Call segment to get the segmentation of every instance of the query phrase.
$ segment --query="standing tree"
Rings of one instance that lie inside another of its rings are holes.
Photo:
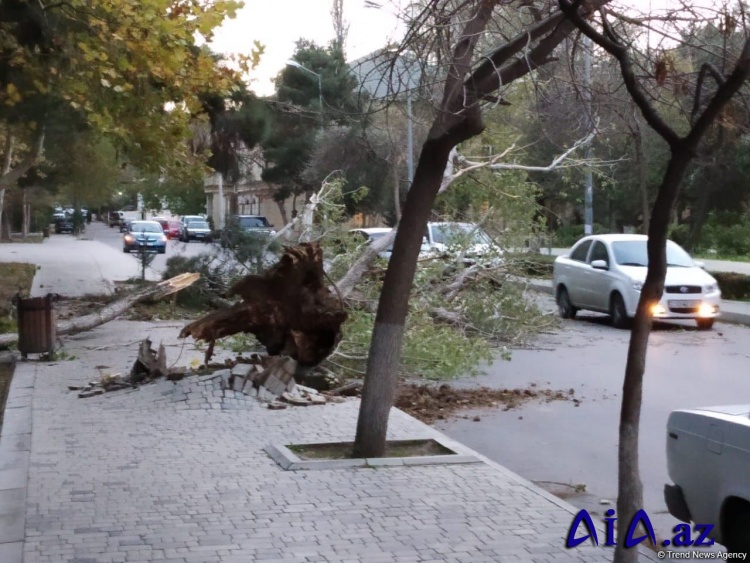
[[[201,110],[200,95],[209,83],[216,91],[228,91],[237,82],[236,77],[249,67],[250,59],[241,57],[237,71],[230,69],[204,46],[196,46],[197,36],[209,43],[215,29],[228,17],[233,17],[240,4],[234,1],[185,3],[181,0],[145,0],[136,4],[123,0],[91,3],[87,0],[70,0],[50,3],[2,0],[0,4],[0,31],[4,40],[0,50],[0,122],[4,129],[5,147],[3,174],[0,178],[0,208],[5,189],[11,186],[35,164],[41,154],[50,120],[62,113],[73,115],[88,126],[109,137],[113,145],[143,170],[152,171],[203,165],[194,159],[186,142],[192,117]]]
[[[746,41],[731,74],[726,78],[712,63],[704,63],[698,72],[693,106],[686,134],[681,135],[662,118],[649,98],[648,89],[639,79],[631,49],[632,42],[626,42],[611,21],[613,15],[602,9],[597,20],[599,30],[580,12],[578,3],[560,0],[561,9],[569,16],[578,28],[618,61],[623,80],[628,92],[641,112],[646,123],[658,133],[670,147],[670,157],[651,213],[648,235],[648,270],[633,324],[626,365],[620,417],[618,464],[619,476],[617,510],[619,535],[623,538],[636,512],[643,507],[643,493],[640,479],[638,442],[643,380],[649,336],[652,326],[652,307],[661,299],[667,267],[666,249],[667,233],[671,216],[681,183],[688,166],[698,150],[701,140],[721,116],[722,111],[750,76],[750,40]],[[624,542],[619,542],[615,551],[615,563],[635,562],[638,558],[638,550],[625,548]],[[715,83],[712,95],[706,96],[711,80]],[[657,75],[653,81],[665,79]]]
[[[380,298],[371,343],[353,453],[361,457],[378,457],[384,454],[389,413],[393,404],[398,368],[410,293],[424,231],[442,182],[449,158],[456,145],[483,132],[482,104],[501,104],[501,94],[511,83],[551,60],[555,49],[574,29],[572,22],[559,10],[550,5],[547,12],[520,9],[523,4],[502,3],[498,0],[477,0],[458,3],[432,0],[417,14],[407,33],[404,45],[429,45],[434,54],[423,53],[423,57],[440,65],[438,71],[442,77],[442,98],[436,110],[436,116],[420,154],[412,185],[406,199]],[[474,51],[495,16],[502,19],[501,8],[505,15],[525,23],[523,30],[508,39],[504,33],[496,32],[486,42],[495,43],[480,55]],[[604,4],[604,0],[585,4],[588,12]],[[432,44],[425,41],[432,36]]]
[[[289,65],[282,70],[277,79],[277,93],[274,100],[269,101],[272,125],[270,134],[262,143],[268,166],[263,173],[263,179],[277,187],[274,196],[277,202],[282,202],[291,195],[310,194],[313,185],[302,174],[310,157],[317,137],[323,128],[333,124],[343,125],[358,113],[354,92],[356,79],[350,75],[341,47],[336,42],[326,49],[306,40],[299,40],[293,59],[297,67]]]

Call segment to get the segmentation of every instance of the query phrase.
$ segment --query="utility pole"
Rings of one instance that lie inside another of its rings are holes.
[[[303,65],[294,60],[288,60],[286,63],[287,66],[290,66],[301,70],[317,77],[319,94],[319,111],[320,123],[321,131],[324,127],[323,102],[322,81],[321,74],[311,70]]]
[[[592,131],[593,127],[592,104],[591,79],[591,59],[592,41],[588,36],[584,36],[584,51],[583,96],[585,116],[588,134]],[[586,173],[584,205],[584,234],[589,235],[593,234],[593,180],[592,171],[589,165]],[[590,141],[586,147],[586,153],[585,158],[590,164],[592,157],[592,144]]]
[[[221,230],[225,227],[225,205],[223,185],[223,175],[220,171],[216,173],[218,188],[218,206],[219,208],[218,229]]]
[[[410,80],[409,88],[407,91],[407,170],[409,189],[413,181],[414,174],[413,141],[413,125],[412,106],[411,75]]]

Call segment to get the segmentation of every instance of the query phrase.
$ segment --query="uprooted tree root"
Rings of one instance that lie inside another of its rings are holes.
[[[427,424],[456,415],[458,411],[472,408],[501,407],[505,410],[513,409],[528,401],[540,401],[549,402],[557,400],[571,400],[577,405],[581,402],[574,397],[574,390],[524,389],[495,389],[484,387],[465,389],[454,388],[447,384],[436,386],[429,386],[411,383],[400,385],[397,391],[395,406]]]

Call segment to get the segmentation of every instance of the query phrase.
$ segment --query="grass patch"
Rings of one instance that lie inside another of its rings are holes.
[[[393,458],[447,455],[457,455],[453,451],[432,440],[403,440],[386,442],[384,458]],[[358,459],[353,456],[353,442],[342,442],[338,443],[331,443],[288,445],[287,448],[293,452],[302,460],[329,460]]]
[[[36,269],[36,265],[21,263],[2,263],[1,266],[3,274],[0,278],[0,333],[13,332],[17,329],[13,314],[15,307],[12,303],[12,299],[16,294],[20,292],[22,296],[28,296],[30,291]]]
[[[10,240],[3,240],[2,243],[22,243],[39,244],[43,242],[44,238],[42,233],[29,233],[26,238],[17,233],[12,233]]]

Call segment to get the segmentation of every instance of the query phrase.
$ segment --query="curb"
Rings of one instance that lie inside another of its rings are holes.
[[[7,398],[4,417],[0,431],[0,560],[4,563],[21,563],[23,559],[23,548],[25,537],[26,501],[32,430],[32,399],[35,380],[35,371],[31,365],[29,370],[21,369],[23,365],[16,365]]]

